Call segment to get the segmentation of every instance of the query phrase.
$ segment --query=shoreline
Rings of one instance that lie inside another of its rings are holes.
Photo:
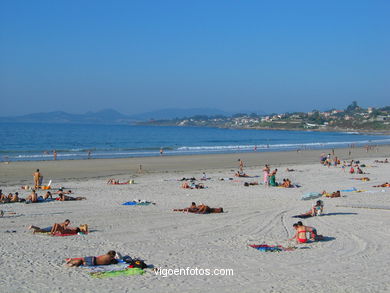
[[[102,159],[61,160],[53,161],[23,161],[4,163],[0,163],[0,185],[5,186],[15,184],[31,184],[32,178],[32,173],[39,168],[44,178],[44,182],[51,180],[60,181],[81,180],[85,180],[93,178],[120,176],[136,177],[141,174],[176,172],[202,172],[206,170],[229,169],[233,171],[232,173],[238,169],[237,159],[242,159],[248,168],[258,168],[258,174],[265,164],[270,164],[274,168],[280,166],[289,166],[316,163],[319,162],[319,157],[321,153],[332,153],[332,148],[328,149],[309,150],[291,151],[285,151],[219,154],[186,155],[182,156],[163,156]],[[353,148],[333,148],[336,156],[343,160],[360,159],[367,158],[390,157],[390,145],[379,145],[378,147],[367,152],[363,147]],[[351,150],[351,156],[348,155]],[[142,169],[140,173],[140,164]]]

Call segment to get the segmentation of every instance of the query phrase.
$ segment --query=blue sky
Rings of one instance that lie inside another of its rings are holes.
[[[212,107],[231,112],[280,112],[318,109],[343,108],[354,100],[364,106],[378,106],[389,105],[390,81],[390,1],[361,1],[357,0],[329,1],[244,1],[169,1],[106,1],[88,0],[60,1],[0,0],[0,93],[2,116],[60,110],[76,113],[112,108],[128,114],[152,111],[164,108]]]

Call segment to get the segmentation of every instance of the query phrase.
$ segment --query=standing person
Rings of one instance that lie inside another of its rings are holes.
[[[36,172],[33,173],[34,183],[34,188],[37,189],[38,189],[38,188],[40,184],[40,180],[41,174],[38,168],[36,171]]]
[[[53,150],[53,160],[57,160],[57,154],[56,150]]]
[[[263,179],[264,185],[268,187],[269,185],[269,181],[270,169],[268,164],[265,164],[265,167],[263,169]]]
[[[244,162],[240,159],[238,159],[239,164],[239,168],[240,172],[243,172],[244,164]]]
[[[164,155],[163,154],[163,148],[161,146],[160,151],[160,156]]]
[[[88,151],[88,159],[92,158],[91,157],[91,151]]]

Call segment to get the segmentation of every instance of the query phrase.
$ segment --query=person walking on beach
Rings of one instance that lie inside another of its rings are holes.
[[[160,156],[164,155],[163,154],[163,148],[160,148]]]
[[[269,185],[269,181],[270,169],[268,164],[265,164],[265,167],[263,169],[263,179],[264,185],[268,187]]]
[[[238,159],[239,165],[239,169],[241,173],[243,172],[244,164],[244,162],[240,159]]]
[[[56,150],[53,150],[53,160],[57,160],[57,154]]]
[[[33,173],[34,183],[34,188],[37,189],[38,189],[38,188],[40,184],[41,173],[40,172],[38,168],[36,171],[36,172]]]

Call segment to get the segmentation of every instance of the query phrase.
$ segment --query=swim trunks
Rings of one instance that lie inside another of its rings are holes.
[[[298,238],[298,240],[297,238],[298,242],[302,243],[306,243],[307,241],[307,239],[302,239]]]
[[[84,257],[84,265],[87,266],[94,266],[96,263],[96,257],[92,256],[87,256],[89,257]]]

